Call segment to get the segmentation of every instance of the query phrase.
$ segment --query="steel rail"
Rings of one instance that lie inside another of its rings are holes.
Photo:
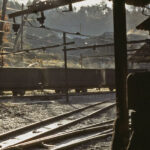
[[[36,134],[35,134],[31,137],[18,141],[16,141],[16,142],[12,144],[12,142],[10,145],[6,145],[6,141],[5,141],[2,143],[1,141],[1,145],[2,149],[8,147],[19,144],[20,143],[26,142],[29,141],[36,139],[41,138],[48,135],[60,132],[62,130],[65,128],[72,126],[91,117],[95,116],[96,114],[104,112],[109,109],[115,106],[115,103],[114,103],[112,104],[111,104],[105,107],[94,112],[90,114],[79,118],[64,124],[52,129],[48,129],[48,130],[44,132],[40,132]],[[2,144],[4,143],[4,145]]]
[[[105,130],[112,129],[113,125],[114,124],[108,124],[113,122],[112,121],[107,121],[105,125],[102,124],[104,123],[100,123],[93,125],[88,126],[78,129],[68,132],[63,132],[59,134],[45,137],[35,140],[23,143],[7,148],[6,150],[17,149],[24,149],[28,148],[41,147],[42,145],[42,143],[58,142],[72,138],[73,138],[84,135],[86,136],[86,134],[91,134],[96,132],[100,132]]]
[[[28,130],[31,130],[37,128],[41,126],[43,126],[49,123],[51,123],[55,121],[59,121],[58,120],[63,118],[66,117],[67,117],[76,113],[82,112],[83,111],[89,108],[93,108],[92,107],[108,102],[106,101],[101,101],[103,102],[99,102],[85,107],[72,111],[62,114],[57,116],[51,117],[42,121],[34,123],[30,125],[27,125],[27,126],[16,129],[2,134],[0,136],[0,140],[10,137],[15,135],[16,137],[16,135]]]
[[[77,140],[79,141],[75,140],[73,143],[73,141],[69,143],[69,142],[65,144],[62,144],[62,147],[61,145],[59,146],[53,145],[55,146],[54,149],[52,144],[51,149],[52,150],[67,150],[73,148],[77,146],[88,142],[92,140],[99,140],[107,138],[111,136],[112,136],[113,132],[113,129],[110,129],[106,130],[102,132],[98,133],[94,135],[91,135],[87,137]],[[46,147],[46,144],[42,143],[44,144],[42,145]],[[47,149],[48,147],[50,145],[47,145]]]
[[[101,102],[84,107],[70,112],[68,112],[64,114],[54,117],[49,118],[40,122],[34,123],[18,129],[5,133],[1,135],[0,136],[0,140],[1,144],[0,146],[6,146],[6,140],[8,144],[9,145],[18,144],[18,141],[21,142],[23,142],[25,140],[32,139],[33,137],[37,137],[37,136],[45,134],[50,130],[50,131],[52,130],[53,132],[53,129],[49,128],[46,128],[46,131],[45,128],[43,128],[47,125],[50,125],[48,126],[55,124],[53,123],[59,122],[67,117],[71,116],[75,114],[83,111],[87,109],[91,108],[95,106],[100,105],[106,102],[107,101],[102,101],[104,102]],[[30,137],[27,138],[26,136],[22,141],[21,139],[17,141],[16,141],[9,143],[11,141],[19,136],[23,135],[25,134]],[[33,132],[39,129],[42,128],[45,130],[39,133]],[[57,129],[60,126],[56,127],[55,126],[54,130],[57,130]]]
[[[96,140],[100,139],[98,140],[106,138],[110,136],[112,136],[113,130],[114,129],[110,129],[96,134],[95,135],[91,135],[81,139],[73,141],[69,143],[63,144],[59,146],[57,146],[53,148],[50,149],[53,150],[68,150],[76,146],[80,145],[84,143],[86,143],[92,140]]]

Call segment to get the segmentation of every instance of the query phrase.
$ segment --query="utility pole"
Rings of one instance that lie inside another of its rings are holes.
[[[66,102],[69,102],[68,87],[68,74],[67,61],[67,57],[66,44],[66,34],[67,33],[63,32],[63,36],[64,48],[64,58],[65,72],[65,88],[66,98]]]
[[[2,8],[1,19],[2,20],[4,21],[5,19],[6,11],[6,7],[8,0],[3,0]],[[3,38],[4,32],[0,32],[0,52],[3,53],[3,49],[2,46],[3,42]],[[3,31],[4,26],[4,22],[0,22],[0,31]],[[1,55],[1,67],[3,67],[3,55]]]
[[[128,116],[127,97],[126,81],[127,73],[127,45],[126,26],[126,15],[125,4],[125,0],[113,0],[113,4],[114,24],[114,37],[115,57],[115,65],[116,73],[115,77],[116,83],[116,102],[117,116],[115,124],[115,132],[113,136],[112,150],[126,150],[129,138]]]
[[[24,15],[22,15],[21,18],[21,50],[23,50],[23,32],[24,20]],[[24,8],[24,7],[23,3],[22,6],[22,12]]]
[[[18,41],[21,35],[22,37],[23,35],[22,31],[23,32],[22,30],[24,25],[25,25],[24,16],[22,22],[23,20],[22,24],[20,29],[19,27],[19,30],[15,39],[14,46],[13,45],[13,50],[16,51],[18,47]],[[26,20],[28,17],[28,13],[26,16]],[[19,44],[19,46],[20,46],[20,45]]]
[[[82,23],[80,23],[80,32],[81,34],[82,27]]]
[[[83,59],[81,54],[80,56],[80,60],[81,70],[83,67]]]

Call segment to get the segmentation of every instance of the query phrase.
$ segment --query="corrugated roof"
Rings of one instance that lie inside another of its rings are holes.
[[[126,0],[126,3],[130,5],[139,6],[144,6],[150,4],[150,0]]]
[[[145,30],[150,31],[150,17],[136,27],[137,29],[141,30]]]
[[[136,6],[140,6],[140,7],[150,4],[150,0],[125,0],[127,4]],[[108,0],[111,1],[113,0]]]

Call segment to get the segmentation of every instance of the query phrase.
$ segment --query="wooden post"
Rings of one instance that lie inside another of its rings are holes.
[[[66,102],[69,102],[68,87],[68,74],[67,61],[67,57],[66,44],[66,34],[67,33],[63,32],[63,36],[64,48],[64,58],[65,72],[65,86],[66,98]]]
[[[21,28],[26,24],[25,23],[24,18],[22,21],[24,22],[22,22],[22,26],[20,29],[19,27],[19,30],[15,39],[14,45],[13,48],[14,51],[18,50],[18,41],[20,37],[20,34],[22,37],[22,32],[23,32],[22,30],[23,28]],[[27,19],[28,18],[28,14],[24,17]],[[20,48],[20,45],[19,46]],[[23,46],[22,45],[22,47],[23,47]]]
[[[21,50],[23,50],[23,32],[24,20],[24,15],[21,16],[21,22],[22,20],[21,25]],[[23,3],[22,6],[22,12],[24,8],[24,7]]]
[[[115,132],[113,137],[112,150],[125,150],[127,146],[128,142],[129,133],[128,130],[129,130],[128,123],[128,112],[126,96],[126,87],[127,67],[127,46],[126,27],[126,19],[125,4],[125,0],[113,0],[113,4],[114,22],[114,35],[115,59],[115,63],[116,73],[115,77],[116,83],[116,100],[117,114],[117,118],[115,124]]]
[[[6,7],[8,0],[3,0],[2,9],[1,20],[5,20],[6,8]],[[3,53],[3,48],[2,47],[3,41],[3,37],[4,33],[2,32],[0,32],[0,52]],[[4,23],[5,22],[0,22],[0,31],[3,31]],[[3,67],[3,54],[1,57],[1,67]]]
[[[3,0],[2,9],[1,20],[5,20],[6,8],[6,7],[8,0]],[[0,45],[2,45],[3,41],[3,34],[5,33],[1,32],[0,33]],[[0,22],[0,31],[3,31],[4,22]]]
[[[80,56],[80,60],[81,70],[83,67],[83,59],[81,54]]]

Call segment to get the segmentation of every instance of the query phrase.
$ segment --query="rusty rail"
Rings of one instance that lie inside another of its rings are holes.
[[[44,143],[56,142],[56,143],[60,141],[67,140],[71,138],[76,138],[77,136],[77,138],[82,135],[85,135],[86,137],[86,134],[92,134],[96,132],[98,133],[99,132],[106,131],[104,130],[112,129],[113,125],[114,124],[108,124],[113,122],[112,121],[112,120],[105,122],[107,124],[103,125],[103,123],[100,123],[96,125],[97,124],[89,126],[88,126],[78,129],[68,132],[64,132],[56,135],[50,136],[49,136],[35,140],[23,143],[7,148],[7,150],[16,149],[20,148],[21,149],[32,148],[37,147],[41,147],[43,144]]]
[[[51,117],[42,121],[34,123],[30,125],[28,125],[24,127],[19,128],[12,131],[10,131],[6,133],[0,135],[0,138],[1,140],[15,135],[23,133],[25,131],[31,130],[45,125],[51,123],[55,121],[57,121],[65,117],[67,117],[76,113],[82,112],[82,111],[95,106],[102,104],[108,101],[102,101],[104,102],[99,102],[95,104],[90,105],[76,110],[69,112],[53,117]]]
[[[114,103],[112,104],[111,104],[105,107],[94,112],[90,114],[74,120],[67,123],[59,126],[53,129],[48,129],[47,131],[38,133],[38,134],[33,135],[33,136],[20,141],[15,143],[16,144],[7,145],[9,146],[2,147],[2,149],[8,147],[21,143],[36,139],[52,134],[57,133],[64,129],[65,128],[66,130],[66,128],[74,125],[91,117],[95,116],[96,114],[104,112],[109,109],[113,107],[114,105],[115,107],[115,103]],[[2,139],[1,137],[5,138],[9,136],[7,135],[16,135],[19,131],[19,134],[21,131],[21,133],[27,129],[29,129],[32,127],[28,126],[19,130],[18,131],[18,132],[14,131],[8,134],[4,134],[4,135],[0,137],[0,139]],[[62,115],[61,115],[57,117],[54,117],[54,120],[58,120],[59,117],[59,119],[62,118]],[[37,127],[37,125],[33,124],[32,128],[33,127]],[[1,146],[2,146],[4,142],[5,144],[7,140],[2,143],[1,141]],[[45,122],[47,122],[47,120],[43,123],[42,121],[42,125],[46,123]],[[77,110],[73,113],[78,112],[79,112],[79,110]],[[65,116],[69,115],[68,114],[67,112]],[[41,123],[37,124],[39,125],[40,124],[41,126]],[[99,104],[95,104],[95,106],[97,105]],[[88,108],[91,106],[87,106]],[[103,103],[98,103],[101,104]],[[84,109],[86,108],[81,108]],[[10,140],[12,139],[7,139]],[[71,111],[70,113],[72,113]]]

